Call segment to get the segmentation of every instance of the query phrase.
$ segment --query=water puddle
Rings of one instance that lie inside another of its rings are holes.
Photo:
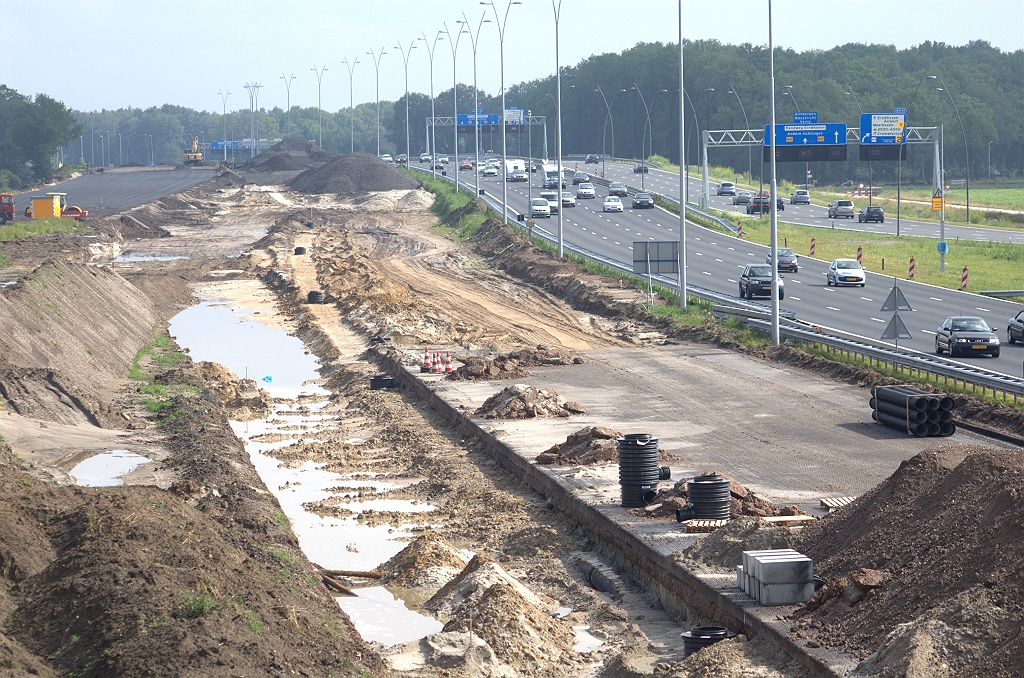
[[[434,618],[409,610],[402,600],[383,587],[367,587],[356,589],[358,597],[347,597],[338,599],[339,604],[350,617],[363,638],[368,641],[376,641],[388,645],[409,642],[443,630],[443,624]]]
[[[129,473],[142,464],[151,461],[148,457],[125,450],[112,450],[86,459],[79,463],[71,469],[70,475],[74,477],[78,485],[92,487],[113,486],[122,485],[121,477]]]
[[[588,653],[604,645],[604,641],[601,640],[589,633],[590,626],[573,626],[576,638],[576,643],[573,649],[578,653]]]

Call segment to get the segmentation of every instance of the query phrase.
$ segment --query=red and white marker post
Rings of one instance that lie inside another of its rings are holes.
[[[909,268],[908,279],[913,280],[915,279],[915,258],[911,257],[909,264]]]
[[[965,291],[967,287],[968,279],[968,267],[965,266],[962,271],[960,290]]]
[[[816,243],[816,239],[812,237],[810,242],[810,246],[809,255],[813,257],[815,255]]]

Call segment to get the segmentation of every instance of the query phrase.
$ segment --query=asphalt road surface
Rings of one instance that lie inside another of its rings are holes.
[[[784,273],[785,296],[780,307],[794,312],[802,320],[842,330],[875,340],[881,336],[893,314],[879,311],[894,284],[892,278],[868,272],[866,287],[828,287],[825,280],[828,262],[801,256],[799,273]],[[999,330],[1003,343],[1000,358],[972,357],[960,361],[1015,376],[1021,376],[1024,346],[1007,344],[1005,334],[1006,320],[1020,311],[1020,304],[902,280],[898,284],[915,311],[900,314],[914,338],[899,345],[923,352],[934,352],[935,331],[946,317],[959,314],[981,316]],[[577,208],[565,208],[563,219],[564,240],[609,258],[632,265],[632,242],[643,240],[678,240],[679,217],[662,209],[632,210],[630,198],[623,199],[624,213],[602,213],[602,203],[608,188],[597,186],[597,199],[579,200]],[[747,263],[765,263],[769,248],[689,223],[687,230],[688,283],[738,297],[738,276]],[[528,183],[508,183],[509,207],[524,213],[528,211]],[[502,178],[481,178],[481,187],[500,199]],[[549,219],[537,219],[536,227],[557,234],[557,215]],[[533,197],[541,191],[533,174]],[[471,172],[462,172],[462,181],[473,181]]]
[[[97,213],[102,209],[104,214],[125,210],[180,192],[212,177],[216,170],[212,168],[184,169],[124,168],[86,175],[53,186],[22,193],[15,197],[15,204],[19,218],[29,204],[28,197],[35,195],[42,195],[48,192],[67,192],[67,203]]]

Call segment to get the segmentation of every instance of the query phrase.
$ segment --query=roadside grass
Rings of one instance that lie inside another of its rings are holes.
[[[82,224],[73,219],[65,218],[51,218],[28,220],[21,222],[11,222],[0,227],[0,267],[11,265],[10,259],[3,252],[3,243],[34,235],[55,232],[63,232],[72,233],[87,230]]]
[[[448,182],[440,179],[427,179],[423,181],[424,189],[431,193],[435,196],[435,203],[431,206],[431,211],[443,220],[454,211],[461,209],[468,213],[461,215],[454,224],[445,224],[439,223],[431,228],[431,232],[440,235],[462,242],[476,233],[488,217],[486,207],[482,204],[470,193],[463,191],[456,193]],[[414,173],[406,169],[409,174],[415,177]],[[475,207],[468,207],[472,202]]]

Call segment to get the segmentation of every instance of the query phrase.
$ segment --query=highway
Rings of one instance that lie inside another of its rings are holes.
[[[29,204],[28,198],[33,195],[41,195],[47,192],[67,192],[67,202],[99,215],[102,204],[103,215],[125,210],[183,191],[214,176],[217,168],[178,169],[160,168],[123,168],[97,173],[89,174],[49,187],[24,192],[15,196],[16,209],[22,212]]]
[[[894,284],[891,277],[868,273],[866,287],[828,287],[825,281],[828,262],[801,256],[799,273],[783,273],[786,294],[781,306],[796,313],[799,319],[878,340],[893,315],[879,311]],[[915,311],[900,314],[914,338],[899,346],[930,353],[934,351],[935,331],[946,317],[960,314],[981,316],[998,329],[1003,344],[1000,358],[979,357],[966,359],[977,366],[1021,377],[1024,346],[1006,344],[1005,330],[1007,319],[1021,310],[1018,304],[992,298],[901,280],[898,284]],[[625,212],[602,214],[602,202],[607,193],[607,188],[597,186],[597,199],[579,200],[577,208],[566,208],[563,220],[564,240],[609,258],[632,265],[632,242],[642,240],[678,240],[679,216],[661,209],[632,210],[630,198],[623,200]],[[768,248],[722,233],[709,230],[688,222],[687,232],[688,280],[690,284],[737,296],[739,275],[746,264],[766,262]],[[509,208],[526,213],[528,205],[528,183],[508,183]],[[502,178],[481,178],[481,187],[500,200]],[[536,227],[557,234],[557,215],[549,219],[536,219]],[[540,193],[537,175],[532,175],[534,198]],[[462,181],[472,181],[472,173],[462,172]]]
[[[807,226],[853,230],[892,235],[896,234],[896,221],[894,216],[887,215],[884,224],[870,223],[859,223],[856,218],[829,220],[827,214],[827,207],[815,205],[790,205],[788,195],[782,195],[785,201],[785,209],[779,213],[779,221]],[[947,243],[957,240],[998,241],[1024,244],[1024,231],[1011,231],[974,227],[945,225]],[[644,180],[645,188],[653,192],[678,198],[679,188],[678,174],[649,167],[649,172]],[[633,166],[619,163],[605,163],[605,178],[612,181],[623,181],[629,185],[639,187],[641,183],[641,174],[633,174]],[[900,219],[900,234],[933,238],[939,238],[939,223]],[[709,180],[711,194],[710,207],[720,210],[737,212],[745,214],[746,205],[733,205],[731,196],[715,196],[718,183]],[[690,201],[696,203],[701,191],[701,177],[691,175],[689,181]],[[572,169],[578,165],[579,170],[598,175],[601,165],[565,162],[566,167]],[[769,190],[766,183],[764,189]]]

